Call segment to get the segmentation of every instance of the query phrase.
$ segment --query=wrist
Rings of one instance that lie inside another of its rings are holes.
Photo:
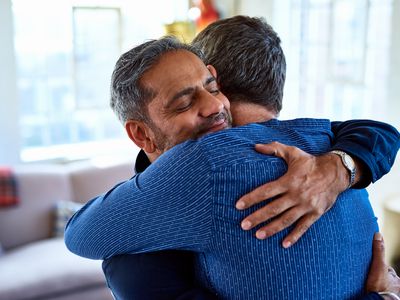
[[[347,184],[346,189],[348,189],[352,187],[356,183],[357,171],[356,164],[352,157],[350,155],[343,151],[339,150],[332,150],[334,151],[330,151],[330,153],[335,155],[340,159],[343,169],[347,175]]]
[[[332,173],[333,179],[334,181],[331,183],[336,186],[337,192],[338,194],[344,191],[348,188],[349,182],[349,174],[346,168],[344,167],[340,157],[337,155],[330,152],[327,153],[322,156],[326,158],[323,162],[322,160],[321,168],[325,168],[326,172]]]

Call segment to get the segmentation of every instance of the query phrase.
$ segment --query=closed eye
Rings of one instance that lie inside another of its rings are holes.
[[[219,94],[220,92],[220,90],[218,89],[214,89],[216,90],[210,90],[209,92],[213,95],[215,96]]]
[[[175,108],[175,111],[180,112],[186,111],[187,110],[192,106],[192,102],[190,100],[190,102],[180,105]]]
[[[218,85],[215,78],[216,77],[210,77],[208,78],[205,83],[205,87],[208,91],[210,93],[215,96],[219,94],[220,92]]]

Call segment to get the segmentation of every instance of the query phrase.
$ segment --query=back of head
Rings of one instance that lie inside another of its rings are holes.
[[[124,123],[128,120],[136,120],[149,122],[148,115],[148,105],[155,96],[156,92],[149,87],[144,85],[141,79],[146,72],[159,62],[161,57],[166,53],[171,51],[186,50],[193,53],[203,60],[203,56],[201,52],[194,47],[181,42],[175,37],[168,36],[155,40],[150,40],[135,47],[121,55],[116,64],[112,75],[111,84],[111,96],[110,105],[122,123]]]
[[[206,64],[211,64],[216,68],[221,91],[233,102],[241,101],[258,104],[278,114],[282,107],[283,89],[285,80],[286,66],[285,57],[280,44],[280,39],[275,31],[261,18],[242,16],[236,16],[217,21],[209,25],[194,38],[193,45],[200,48],[204,52],[206,59]]]

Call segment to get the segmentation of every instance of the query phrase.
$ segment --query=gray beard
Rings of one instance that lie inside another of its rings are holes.
[[[190,139],[197,139],[206,134],[209,129],[213,123],[223,118],[227,119],[228,127],[231,127],[232,119],[231,115],[228,111],[224,109],[224,111],[218,114],[208,117],[198,128],[194,129],[191,135],[184,140],[179,141],[172,138],[167,134],[165,133],[151,121],[147,123],[152,131],[153,131],[155,139],[155,145],[162,153],[173,147],[178,144]]]

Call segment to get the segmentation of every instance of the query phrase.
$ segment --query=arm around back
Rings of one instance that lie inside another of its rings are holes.
[[[118,185],[105,194],[93,199],[74,215],[68,223],[65,232],[65,241],[68,248],[75,254],[92,259],[105,259],[115,255],[126,253],[139,253],[170,249],[201,250],[205,249],[210,238],[211,224],[211,191],[209,179],[210,167],[202,152],[201,147],[195,142],[186,142],[175,147],[165,153],[147,169],[142,173],[125,182]]]

